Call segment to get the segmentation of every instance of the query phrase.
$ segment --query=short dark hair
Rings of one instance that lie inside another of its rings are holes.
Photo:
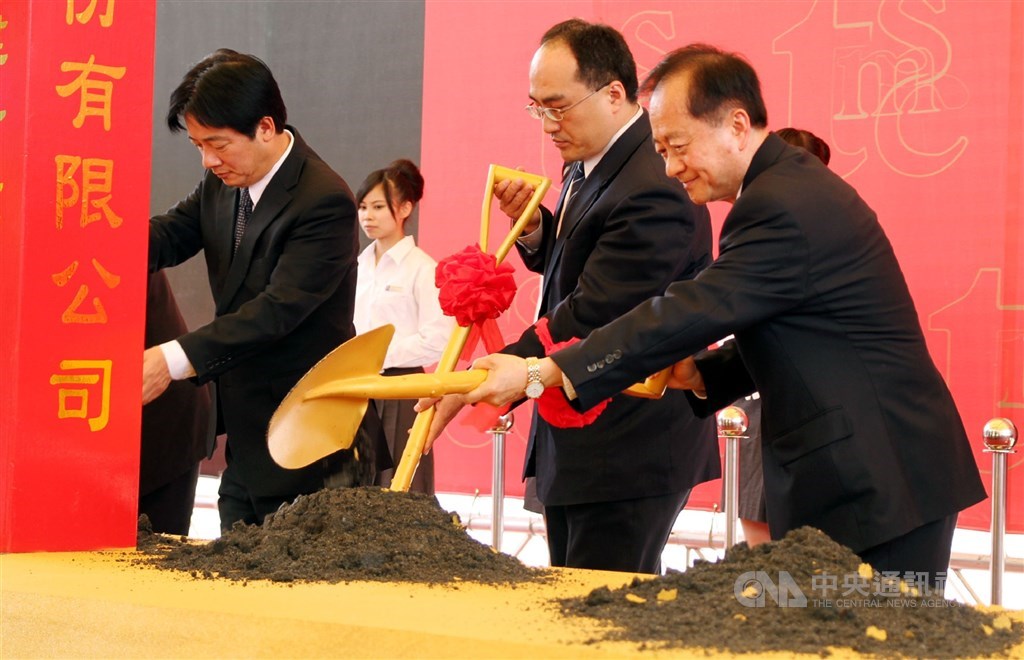
[[[228,127],[253,139],[261,119],[266,116],[272,117],[278,134],[284,130],[287,114],[280,90],[268,66],[257,57],[222,48],[207,56],[188,71],[170,97],[170,106],[166,118],[169,129],[173,132],[184,130],[182,119],[187,114],[204,126],[219,128]]]
[[[620,81],[624,87],[629,101],[634,103],[637,99],[638,83],[635,61],[622,35],[615,29],[606,25],[589,23],[578,18],[574,18],[555,25],[544,34],[541,40],[541,46],[553,41],[560,41],[566,44],[573,54],[577,62],[579,79],[591,90],[597,90],[615,80]]]
[[[385,199],[393,216],[398,205],[409,201],[415,206],[422,197],[424,188],[424,180],[420,171],[414,163],[407,159],[399,159],[394,161],[385,168],[376,170],[370,173],[359,187],[355,196],[357,204],[361,203],[369,193],[378,185],[382,184]]]
[[[826,166],[830,160],[830,148],[826,142],[814,134],[807,130],[790,127],[786,127],[774,132],[789,144],[803,148],[819,158]]]
[[[709,122],[718,122],[726,110],[740,107],[747,112],[754,127],[763,128],[767,126],[767,115],[757,74],[747,60],[738,54],[723,51],[713,46],[697,43],[683,47],[671,52],[654,67],[644,82],[643,91],[650,94],[667,79],[684,74],[689,74],[689,96],[686,107],[693,117]]]

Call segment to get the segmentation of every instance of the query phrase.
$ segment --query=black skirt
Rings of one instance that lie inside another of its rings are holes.
[[[411,399],[399,400],[373,400],[382,424],[394,465],[398,466],[408,442],[409,433],[417,414],[413,409],[416,401]],[[435,491],[434,482],[434,452],[420,458],[419,464],[410,486],[410,492],[418,492],[433,495]],[[395,469],[387,469],[377,473],[375,484],[385,487],[390,487],[394,475]],[[425,372],[421,366],[412,368],[391,368],[384,371],[385,376],[402,375]]]

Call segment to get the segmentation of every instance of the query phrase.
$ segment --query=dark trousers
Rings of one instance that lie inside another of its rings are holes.
[[[690,493],[689,489],[682,492],[661,496],[617,501],[568,505],[545,505],[544,510],[551,566],[657,574],[661,573],[661,556],[677,516],[687,502]]]
[[[944,586],[950,558],[952,540],[958,514],[954,514],[918,527],[901,536],[858,553],[863,560],[879,572],[894,572],[905,578],[909,574],[920,576],[933,588],[941,590]],[[941,595],[934,592],[930,595]]]
[[[189,532],[199,473],[198,461],[193,467],[174,479],[149,493],[140,495],[138,506],[139,515],[145,514],[149,518],[154,532],[187,536]]]
[[[240,521],[248,525],[260,525],[266,516],[276,511],[282,504],[291,502],[296,495],[288,496],[281,495],[264,497],[252,495],[242,482],[234,476],[234,471],[230,463],[222,474],[218,494],[218,506],[221,533],[224,534],[230,530],[234,523]]]

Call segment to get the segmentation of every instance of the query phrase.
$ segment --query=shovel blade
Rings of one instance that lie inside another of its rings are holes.
[[[366,398],[323,398],[306,400],[309,391],[336,380],[378,374],[382,368],[387,349],[394,333],[394,326],[386,325],[355,337],[333,350],[304,375],[284,399],[272,417],[268,429],[267,441],[271,457],[280,466],[289,469],[302,468],[339,450],[351,447],[369,403]]]

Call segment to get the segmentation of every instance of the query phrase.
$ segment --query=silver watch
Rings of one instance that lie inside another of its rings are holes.
[[[543,393],[545,388],[541,380],[541,376],[539,360],[535,357],[526,357],[527,371],[527,382],[525,390],[526,396],[531,399],[538,399]]]

